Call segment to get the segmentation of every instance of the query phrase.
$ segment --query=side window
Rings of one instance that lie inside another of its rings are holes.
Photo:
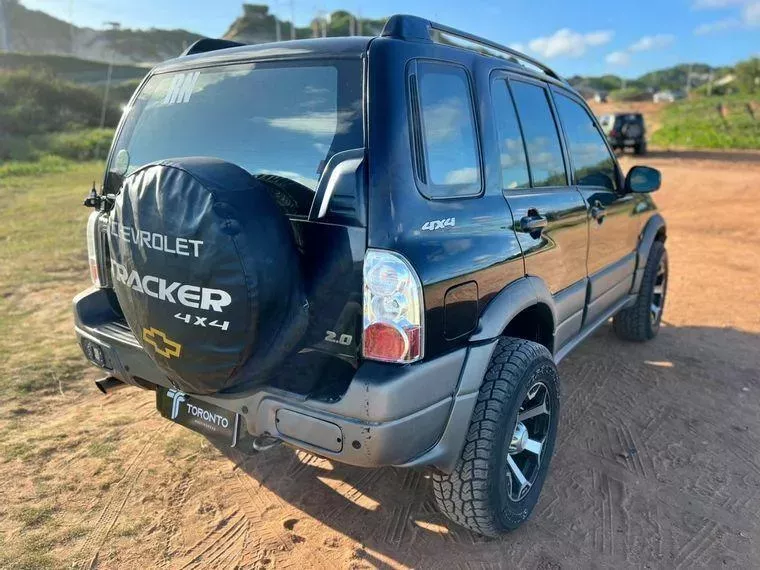
[[[545,89],[539,86],[519,81],[510,81],[517,110],[523,130],[532,180],[534,187],[562,186],[567,185],[564,162],[557,127],[554,120]]]
[[[481,190],[481,174],[472,97],[468,77],[464,69],[453,65],[425,62],[418,62],[417,67],[417,78],[423,154],[425,193],[429,198],[442,198],[478,195]]]
[[[504,80],[494,81],[492,93],[494,113],[496,122],[502,175],[502,189],[530,188],[530,179],[523,140],[512,97]]]
[[[617,184],[617,174],[614,160],[609,151],[602,136],[588,112],[579,104],[568,97],[558,94],[554,99],[564,128],[573,165],[576,183],[580,186],[588,186],[601,187],[611,190],[616,190]]]

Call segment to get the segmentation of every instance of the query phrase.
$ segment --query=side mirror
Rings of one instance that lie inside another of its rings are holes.
[[[625,181],[625,189],[627,192],[640,193],[646,193],[653,192],[659,189],[661,185],[661,174],[659,170],[645,166],[633,166],[627,174]]]

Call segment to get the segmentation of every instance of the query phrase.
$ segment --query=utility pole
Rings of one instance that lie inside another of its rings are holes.
[[[111,50],[107,74],[107,76],[100,121],[100,129],[104,128],[105,124],[110,86],[115,55],[115,50],[112,44],[111,45]],[[109,26],[111,31],[115,32],[119,30],[121,26],[119,22],[105,22],[104,25]],[[96,148],[96,158],[99,158],[100,147]],[[111,44],[112,38],[109,42]]]
[[[692,76],[693,64],[691,64],[690,63],[687,78],[686,91],[687,95],[691,90]]]
[[[10,39],[9,10],[9,6],[6,0],[0,0],[0,52],[10,52]]]
[[[281,41],[281,24],[279,19],[276,14],[275,16],[274,14],[275,23],[276,41],[279,42]]]
[[[70,26],[69,30],[70,34],[71,50],[71,55],[76,55],[76,41],[75,30],[74,32],[75,27],[73,21],[73,4],[74,0],[69,0],[69,20]]]
[[[362,20],[361,15],[361,11],[357,9],[357,19],[356,17],[358,31],[356,35],[362,36],[363,34]]]
[[[295,40],[296,38],[295,19],[295,4],[294,0],[290,0],[291,22],[291,40]]]

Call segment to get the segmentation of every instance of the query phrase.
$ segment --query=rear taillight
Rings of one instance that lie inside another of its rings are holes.
[[[423,357],[424,342],[423,301],[421,284],[414,270],[405,258],[396,253],[379,250],[368,250],[365,256],[363,275],[364,284],[363,297],[363,333],[362,338],[363,354],[365,358],[386,362],[401,363],[415,362]]]
[[[105,242],[105,235],[101,228],[101,222],[100,217],[102,213],[98,211],[95,211],[90,214],[87,224],[87,239],[88,261],[90,276],[93,284],[98,287],[108,287],[110,284],[110,274],[108,270],[108,265],[107,246]]]

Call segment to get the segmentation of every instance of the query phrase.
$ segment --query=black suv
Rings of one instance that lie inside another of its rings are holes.
[[[636,155],[643,155],[647,152],[646,131],[643,115],[640,113],[620,113],[615,114],[603,115],[600,119],[600,124],[608,139],[609,143],[613,150],[619,150],[624,151],[628,148],[632,149]]]
[[[561,402],[556,364],[609,318],[620,337],[643,342],[658,333],[667,287],[666,227],[649,194],[660,186],[660,172],[637,165],[625,177],[594,117],[577,93],[546,66],[506,47],[417,17],[393,16],[379,37],[306,40],[240,47],[216,40],[201,40],[180,57],[154,68],[133,97],[115,136],[102,191],[89,197],[88,247],[93,286],[74,299],[76,331],[85,355],[108,375],[98,384],[103,391],[126,384],[154,390],[161,414],[240,452],[262,451],[280,442],[356,466],[430,467],[438,506],[453,520],[479,533],[497,536],[526,520],[539,496],[555,444]]]

